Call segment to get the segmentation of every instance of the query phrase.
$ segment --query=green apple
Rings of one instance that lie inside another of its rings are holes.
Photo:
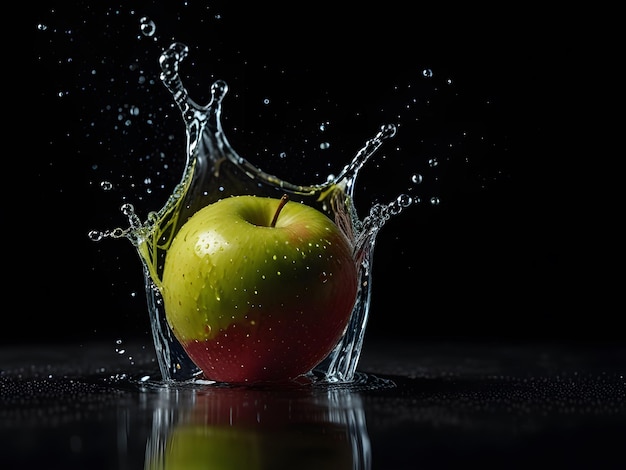
[[[175,237],[166,255],[162,281],[162,293],[167,320],[177,338],[190,357],[208,379],[223,382],[248,382],[289,380],[308,372],[326,357],[345,331],[356,299],[358,273],[351,242],[330,218],[316,209],[301,203],[267,197],[243,195],[224,198],[201,209],[186,221]]]

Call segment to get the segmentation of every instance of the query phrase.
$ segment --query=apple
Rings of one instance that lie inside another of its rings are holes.
[[[286,194],[282,199],[248,195],[226,197],[199,210],[186,221],[174,238],[165,258],[162,282],[162,291],[166,318],[173,332],[193,362],[200,368],[206,379],[229,383],[291,380],[309,372],[327,356],[345,332],[356,298],[358,273],[351,242],[336,224],[322,212],[302,203],[288,201]]]

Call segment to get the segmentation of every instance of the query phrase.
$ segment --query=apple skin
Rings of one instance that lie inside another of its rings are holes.
[[[230,383],[290,380],[311,370],[328,355],[345,331],[356,299],[358,270],[352,254],[352,245],[345,235],[330,218],[316,209],[298,202],[289,202],[281,206],[281,201],[275,198],[245,195],[224,198],[199,210],[180,229],[167,252],[162,279],[162,292],[167,321],[191,359],[203,372],[206,379]]]

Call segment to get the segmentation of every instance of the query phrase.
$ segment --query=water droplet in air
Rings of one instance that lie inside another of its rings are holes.
[[[105,191],[109,191],[113,189],[113,184],[109,181],[102,181],[100,184],[101,189],[102,189]]]
[[[93,230],[88,233],[88,237],[93,241],[101,241],[104,237],[104,233],[101,231]]]
[[[404,208],[408,207],[413,203],[413,199],[408,195],[404,194],[402,194],[397,197],[397,201],[400,206],[400,207]]]
[[[121,205],[121,211],[124,215],[129,216],[133,214],[134,214],[134,207],[132,204],[128,203]]]
[[[415,184],[421,184],[423,180],[423,178],[421,174],[413,174],[411,177],[411,182]]]
[[[422,71],[422,75],[427,78],[431,78],[433,75],[433,73],[431,69],[429,68],[427,68]]]
[[[147,37],[153,36],[156,30],[156,26],[154,22],[150,19],[147,17],[142,17],[140,20],[140,29],[143,35]]]

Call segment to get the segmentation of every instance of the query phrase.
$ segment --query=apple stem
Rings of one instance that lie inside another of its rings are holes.
[[[271,223],[270,225],[271,227],[275,227],[278,217],[282,209],[286,204],[288,202],[289,198],[287,194],[283,194],[281,198],[278,206]]]

